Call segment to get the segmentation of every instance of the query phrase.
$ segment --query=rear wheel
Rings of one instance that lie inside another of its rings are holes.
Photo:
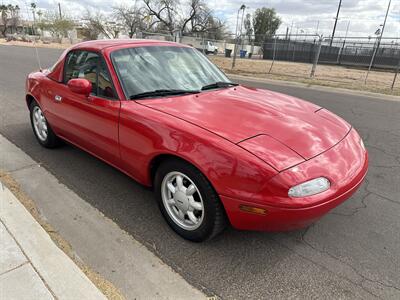
[[[224,209],[217,194],[205,176],[197,169],[193,166],[181,160],[170,160],[161,164],[157,171],[155,179],[155,186],[158,198],[159,207],[164,217],[171,228],[184,238],[192,241],[199,242],[212,238],[217,235],[225,228],[227,223]]]
[[[39,105],[34,101],[30,105],[30,116],[32,128],[36,138],[39,143],[43,146],[47,148],[54,148],[60,144],[60,139],[55,135],[47,121]]]

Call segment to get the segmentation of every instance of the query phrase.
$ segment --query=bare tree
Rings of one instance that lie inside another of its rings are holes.
[[[202,33],[210,31],[216,31],[220,34],[224,24],[214,17],[212,15],[212,11],[207,6],[206,2],[202,0],[190,0],[187,2],[182,3],[178,0],[143,0],[147,10],[147,14],[155,19],[152,25],[156,25],[158,29],[165,29],[172,34],[175,30],[179,30],[183,33]]]
[[[225,23],[217,18],[210,16],[208,19],[207,25],[206,26],[207,38],[211,39],[220,40],[225,39],[226,37],[226,27]]]
[[[107,19],[105,16],[98,12],[93,14],[88,10],[84,19],[86,23],[84,26],[82,34],[88,40],[94,40],[98,38],[100,34],[103,34],[106,38],[111,39],[117,38],[119,34],[120,30],[120,26],[114,21],[106,21]]]
[[[114,14],[115,19],[121,23],[124,28],[128,29],[128,34],[131,39],[138,28],[140,29],[144,27],[144,21],[143,23],[144,15],[144,11],[143,13],[144,8],[138,8],[135,0],[135,4],[132,6],[121,6],[113,8]]]
[[[182,19],[182,24],[179,29],[183,32],[185,32],[187,25],[190,24],[191,26],[191,32],[196,27],[197,23],[201,23],[201,22],[204,17],[204,13],[202,17],[202,15],[207,9],[207,7],[203,1],[201,0],[191,0],[189,6],[189,13],[187,17]]]
[[[148,16],[153,16],[157,19],[153,24],[161,23],[161,27],[169,31],[172,36],[175,28],[176,22],[175,16],[177,15],[177,7],[180,3],[176,0],[144,0],[144,4],[145,4],[148,11]]]
[[[197,0],[192,0],[191,5],[192,7],[196,6],[196,9],[192,10],[196,13],[194,15],[189,17],[191,26],[189,32],[196,33],[200,32],[204,32],[211,28],[213,24],[213,18],[211,12],[211,11],[206,5],[204,2]]]

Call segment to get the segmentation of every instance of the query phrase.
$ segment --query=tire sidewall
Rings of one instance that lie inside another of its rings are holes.
[[[179,160],[172,161],[168,161],[160,166],[155,177],[155,186],[159,209],[160,209],[163,216],[171,228],[180,235],[186,239],[196,242],[200,242],[207,239],[212,234],[215,221],[215,201],[220,199],[215,199],[217,196],[215,192],[202,174],[193,167]],[[169,215],[164,205],[162,198],[162,192],[161,185],[164,178],[168,173],[173,171],[177,171],[182,173],[189,177],[196,185],[202,197],[203,203],[203,212],[204,214],[202,224],[194,230],[186,230],[175,223]]]
[[[50,126],[46,118],[46,123],[48,130],[46,140],[42,141],[38,136],[34,126],[33,119],[33,111],[35,107],[39,107],[39,109],[43,111],[40,106],[36,101],[32,101],[32,102],[29,107],[30,113],[30,120],[32,129],[38,143],[43,146],[47,148],[52,148],[56,146],[57,144],[57,138],[54,134]]]

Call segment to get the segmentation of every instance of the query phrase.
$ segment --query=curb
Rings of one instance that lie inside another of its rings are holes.
[[[41,217],[67,242],[82,261],[94,271],[113,285],[128,299],[207,299],[206,288],[202,286],[194,287],[179,274],[133,237],[124,231],[115,223],[63,184],[53,175],[31,158],[23,151],[0,134],[0,175],[1,169],[8,173],[19,186],[22,192],[32,199]],[[73,297],[72,299],[93,299],[88,297]],[[103,293],[108,296],[107,291],[98,286]]]
[[[6,227],[18,243],[22,250],[43,279],[52,293],[59,299],[107,299],[66,254],[57,247],[46,232],[36,221],[11,192],[11,191],[0,182],[0,218]]]

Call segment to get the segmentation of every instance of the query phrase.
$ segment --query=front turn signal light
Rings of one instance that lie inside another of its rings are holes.
[[[240,205],[239,208],[241,210],[250,213],[252,213],[260,215],[265,215],[267,214],[267,210],[262,208],[256,207],[245,205]]]

